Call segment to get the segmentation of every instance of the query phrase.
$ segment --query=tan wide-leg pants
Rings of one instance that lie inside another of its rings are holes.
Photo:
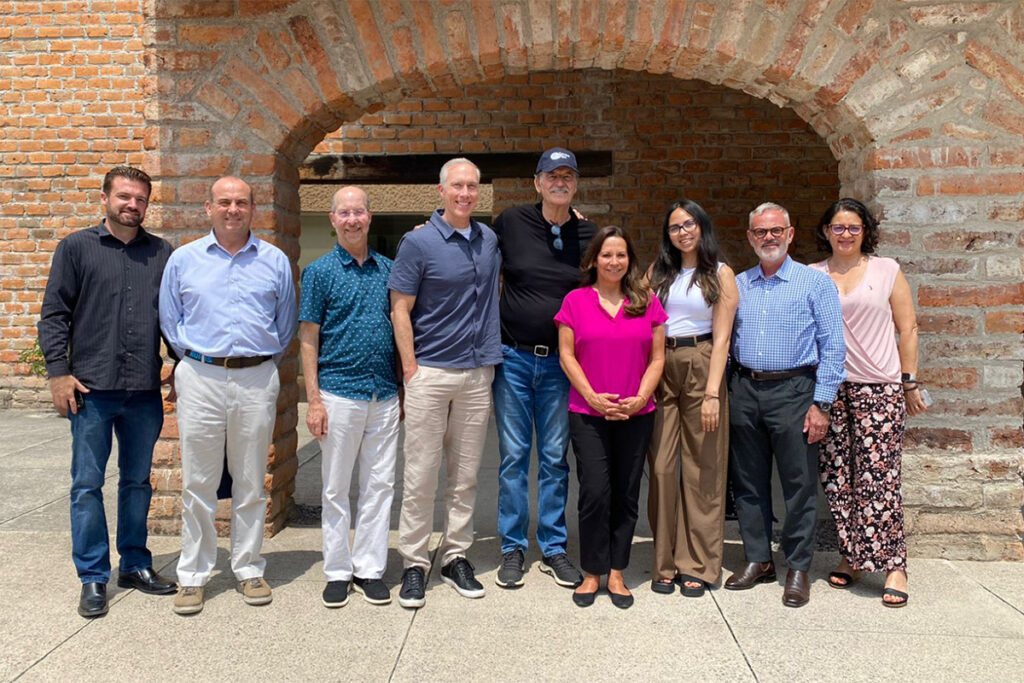
[[[709,583],[716,583],[720,576],[723,551],[725,496],[727,478],[729,430],[728,391],[723,381],[719,391],[719,426],[715,432],[703,432],[701,420],[701,408],[708,376],[712,342],[707,340],[693,347],[667,348],[665,369],[657,391],[658,408],[648,458],[650,466],[649,519],[654,536],[653,579],[672,579],[677,573],[690,575]]]

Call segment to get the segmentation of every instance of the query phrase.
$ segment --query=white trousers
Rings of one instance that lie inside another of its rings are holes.
[[[473,542],[474,531],[473,520],[477,490],[477,481],[492,403],[491,386],[494,374],[493,365],[468,370],[420,366],[406,386],[403,494],[399,527],[398,550],[405,568],[420,567],[429,570],[429,541],[433,525],[434,502],[442,459],[446,465],[446,486],[443,496],[445,515],[444,535],[440,546],[442,566],[465,554]]]
[[[380,579],[386,567],[391,508],[393,498],[399,427],[399,402],[397,396],[381,401],[350,400],[321,390],[320,395],[327,414],[327,432],[321,442],[323,491],[322,496],[322,521],[324,572],[327,581],[350,581],[354,575],[364,579]],[[349,498],[352,476],[357,459],[359,466],[359,489],[354,540],[350,543],[351,516]]]
[[[182,549],[177,568],[178,581],[183,586],[202,586],[206,584],[215,565],[217,549],[215,519],[218,486],[221,478],[225,454],[232,479],[231,570],[238,581],[263,576],[265,561],[260,555],[264,531],[267,501],[265,482],[268,452],[275,423],[279,382],[277,367],[271,360],[250,368],[228,369],[185,358],[176,366],[175,387],[178,395],[177,414],[182,463]]]

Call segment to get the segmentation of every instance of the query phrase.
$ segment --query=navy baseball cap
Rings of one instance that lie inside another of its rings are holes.
[[[543,153],[536,168],[535,174],[539,174],[543,172],[550,172],[558,168],[567,167],[571,169],[578,174],[579,172],[575,155],[570,151],[564,148],[556,147],[547,150]]]

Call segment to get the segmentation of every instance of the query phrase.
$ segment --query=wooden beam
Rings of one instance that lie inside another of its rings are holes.
[[[419,155],[322,155],[309,157],[298,169],[302,183],[331,183],[346,182],[370,184],[436,184],[441,166],[455,155],[445,154],[423,154]],[[533,176],[540,155],[536,153],[482,153],[465,155],[481,169],[481,182],[489,183],[495,178],[527,178]],[[575,153],[582,177],[610,176],[613,170],[613,154],[609,151],[586,151]]]

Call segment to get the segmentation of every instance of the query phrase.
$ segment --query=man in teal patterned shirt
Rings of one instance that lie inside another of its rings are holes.
[[[362,593],[369,603],[381,605],[390,603],[390,591],[382,580],[386,564],[400,412],[393,335],[391,326],[387,283],[393,262],[367,247],[371,214],[367,194],[357,187],[344,187],[335,193],[329,218],[337,236],[337,247],[304,269],[299,314],[302,365],[308,397],[307,425],[312,435],[320,441],[322,453],[323,506],[322,519],[324,570],[327,582],[321,601],[326,607],[337,608],[347,604],[350,587]],[[349,543],[350,524],[349,493],[353,469],[358,458],[360,474],[355,539]]]

